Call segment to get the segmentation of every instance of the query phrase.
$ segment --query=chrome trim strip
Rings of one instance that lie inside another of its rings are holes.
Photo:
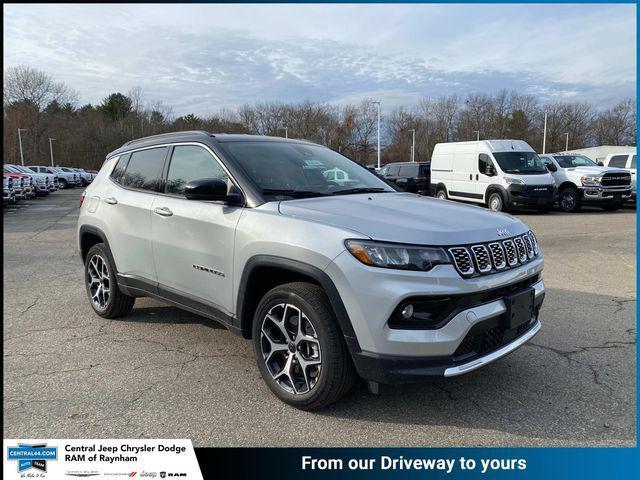
[[[536,335],[541,328],[541,324],[538,320],[532,328],[512,342],[487,355],[468,363],[445,369],[444,376],[449,377],[457,376],[475,370],[495,361],[517,349]]]

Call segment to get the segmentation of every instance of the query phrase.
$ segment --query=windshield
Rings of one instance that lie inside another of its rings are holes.
[[[548,173],[542,161],[535,152],[494,152],[493,154],[501,170],[506,173],[521,174],[544,174]]]
[[[251,179],[262,191],[264,195],[269,196],[298,198],[303,197],[373,192],[391,192],[396,191],[365,168],[334,151],[321,146],[281,142],[230,142],[220,146],[237,161]]]
[[[597,166],[597,164],[587,157],[583,155],[560,155],[558,156],[553,156],[561,168],[572,168],[576,167],[587,166],[591,167],[593,166]]]
[[[12,168],[13,168],[20,171],[20,172],[29,174],[33,174],[34,172],[27,168],[19,165],[13,165]]]

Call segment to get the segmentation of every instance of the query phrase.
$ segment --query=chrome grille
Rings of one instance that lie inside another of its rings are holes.
[[[523,265],[536,258],[540,252],[537,240],[534,234],[530,231],[525,234],[502,241],[464,246],[450,247],[448,250],[453,259],[454,266],[462,276],[469,277],[494,273]]]
[[[536,236],[535,235],[532,231],[530,231],[528,232],[530,239],[531,239],[534,251],[534,255],[538,255],[539,251],[539,248]]]
[[[497,270],[501,270],[507,267],[506,260],[504,250],[500,243],[491,243],[488,245],[491,253],[492,261],[494,266]]]
[[[533,244],[530,237],[528,233],[522,236],[524,242],[528,258],[531,259],[534,257],[534,253]]]
[[[487,248],[483,245],[473,245],[471,249],[477,270],[481,273],[486,273],[492,270],[492,266],[491,262]]]
[[[449,251],[453,257],[455,265],[457,269],[462,275],[467,276],[474,274],[475,270],[468,250],[464,247],[457,247],[453,248],[450,248]]]
[[[516,246],[516,250],[518,255],[518,258],[521,263],[525,263],[527,260],[527,255],[526,251],[522,237],[515,237],[513,240]]]
[[[511,240],[507,240],[503,242],[505,250],[508,265],[511,267],[515,266],[518,262],[518,258],[514,242]]]

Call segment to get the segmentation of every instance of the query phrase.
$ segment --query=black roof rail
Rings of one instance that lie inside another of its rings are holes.
[[[200,135],[208,136],[212,137],[215,136],[211,133],[203,130],[195,130],[191,131],[187,131],[169,132],[140,138],[128,141],[123,146],[127,146],[135,144],[140,142],[158,138],[171,137],[181,136]]]

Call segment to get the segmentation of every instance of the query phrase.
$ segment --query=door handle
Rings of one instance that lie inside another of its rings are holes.
[[[169,208],[165,207],[157,207],[155,208],[154,209],[154,213],[161,216],[168,217],[173,215],[173,213]]]
[[[111,205],[114,205],[118,203],[117,199],[114,197],[109,197],[104,199],[104,202]]]
[[[473,176],[474,175],[470,174],[470,180],[473,180]]]
[[[476,174],[476,180],[479,180],[479,174]]]

